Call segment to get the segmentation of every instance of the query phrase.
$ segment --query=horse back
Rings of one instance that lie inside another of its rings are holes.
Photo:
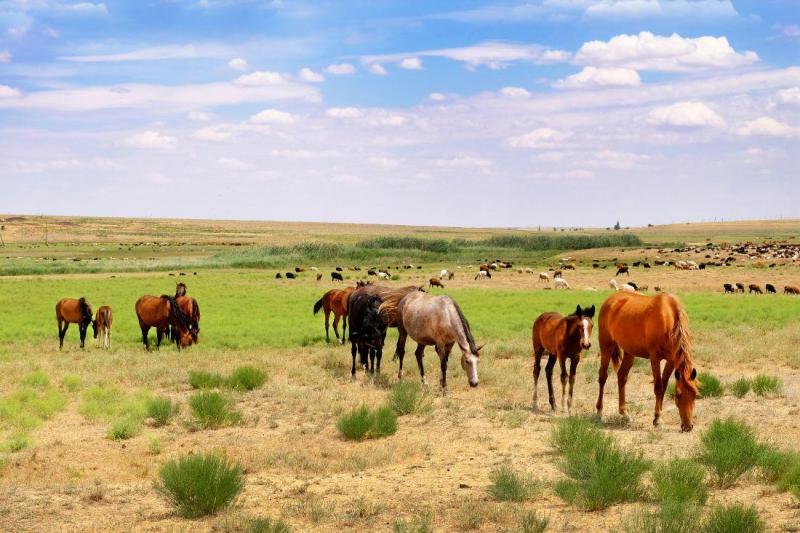
[[[98,308],[96,316],[96,320],[98,328],[102,329],[106,328],[110,329],[112,325],[113,319],[113,315],[111,307],[104,305]]]
[[[80,300],[71,298],[63,298],[56,305],[56,316],[58,320],[62,320],[71,323],[80,323],[83,319],[83,309]]]
[[[601,307],[599,315],[599,336],[601,345],[610,342],[617,344],[622,350],[635,356],[646,357],[653,355],[666,355],[672,352],[673,332],[682,312],[682,307],[676,298],[667,293],[661,293],[655,296],[647,296],[636,293],[618,292],[608,298]]]
[[[538,347],[542,347],[549,352],[555,354],[561,341],[563,341],[563,335],[565,328],[565,323],[564,318],[560,313],[554,312],[547,312],[539,315],[533,323],[532,334],[533,343],[535,352]]]
[[[153,327],[166,327],[170,321],[170,302],[165,298],[148,295],[144,295],[135,303],[135,308],[137,316],[141,325]]]

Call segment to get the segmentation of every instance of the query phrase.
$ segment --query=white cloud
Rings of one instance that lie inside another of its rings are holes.
[[[569,171],[564,174],[564,177],[572,179],[582,179],[580,180],[590,179],[594,177],[594,172],[589,170],[581,169],[575,169]]]
[[[514,148],[547,148],[558,144],[570,137],[569,133],[546,127],[533,130],[525,134],[511,137],[507,139],[507,144]]]
[[[771,107],[779,106],[792,107],[800,107],[800,87],[793,87],[784,89],[777,92],[772,102],[770,101]]]
[[[505,68],[515,61],[526,61],[541,64],[565,61],[570,56],[566,52],[548,49],[542,46],[534,44],[519,44],[489,41],[466,47],[428,50],[411,53],[405,53],[363,56],[361,59],[365,64],[400,63],[410,58],[427,57],[440,57],[462,62],[466,64],[469,69],[483,66],[496,70]]]
[[[564,79],[554,83],[554,87],[569,89],[581,88],[633,86],[638,86],[641,82],[639,75],[635,70],[625,68],[609,67],[602,68],[588,66],[583,68],[581,72],[571,75]]]
[[[642,18],[675,17],[726,17],[738,15],[730,0],[598,0],[600,1],[582,2],[586,5],[585,14],[590,17],[629,18],[635,19]]]
[[[439,102],[449,100],[455,98],[457,95],[454,93],[445,93],[433,92],[428,95],[428,99],[432,101]]]
[[[253,86],[268,85],[281,84],[287,81],[287,76],[278,72],[266,71],[258,71],[242,75],[235,79],[234,83],[238,85]]]
[[[90,15],[108,15],[108,10],[105,3],[78,2],[80,3],[68,4],[63,4],[61,8],[65,11],[71,13]]]
[[[193,136],[200,140],[214,142],[220,142],[225,141],[232,137],[233,133],[228,127],[217,125],[219,126],[212,126],[200,129],[194,132]]]
[[[507,97],[512,98],[527,98],[531,96],[531,93],[525,89],[520,87],[505,87],[500,90],[500,94]]]
[[[769,117],[764,116],[745,122],[737,131],[738,135],[747,136],[787,137],[798,135],[798,128],[794,128],[784,123]]]
[[[241,171],[254,169],[253,165],[242,161],[235,158],[227,157],[220,157],[217,161],[218,164],[223,167],[232,170],[236,170]]]
[[[704,103],[696,101],[683,101],[667,106],[659,107],[651,110],[648,116],[649,122],[654,125],[684,128],[720,127],[725,124],[724,120],[712,109]]]
[[[319,151],[300,149],[275,149],[271,151],[271,156],[292,159],[299,159],[303,160],[308,159],[331,158],[339,157],[343,154],[335,150],[317,150]]]
[[[0,63],[6,63],[10,62],[12,58],[12,54],[7,50],[0,50]]]
[[[226,65],[233,70],[244,71],[248,70],[249,66],[247,61],[244,58],[238,57],[230,60]]]
[[[355,68],[352,64],[348,63],[342,63],[340,64],[332,64],[326,67],[325,71],[331,74],[336,75],[347,75],[355,73]]]
[[[290,113],[281,111],[276,109],[266,109],[250,117],[249,121],[256,124],[291,124],[295,122],[294,118]]]
[[[378,126],[393,126],[391,127],[401,126],[407,123],[408,119],[405,117],[400,115],[389,115],[371,119],[370,124]]]
[[[639,70],[648,70],[676,72],[740,67],[750,65],[759,60],[756,52],[748,51],[739,54],[732,48],[725,37],[704,36],[696,38],[685,38],[675,33],[668,37],[655,35],[644,31],[636,35],[618,35],[607,41],[592,41],[584,43],[572,60],[579,65],[604,66],[616,66]]]
[[[400,67],[407,70],[422,70],[423,68],[422,63],[418,57],[410,57],[402,59],[399,64]]]
[[[198,111],[194,110],[187,113],[187,119],[195,121],[208,121],[213,119],[214,115],[206,112]]]
[[[342,119],[357,118],[363,116],[363,112],[359,109],[354,107],[334,107],[326,110],[325,115],[332,118],[344,118]]]
[[[315,83],[320,83],[325,81],[325,78],[322,74],[318,73],[307,67],[305,67],[300,70],[298,74],[298,78],[303,81]]]
[[[142,149],[150,149],[163,150],[175,148],[177,142],[177,138],[162,134],[156,131],[149,130],[126,138],[122,143],[126,146]]]
[[[613,150],[603,150],[593,153],[587,164],[595,166],[605,167],[617,169],[627,169],[632,168],[640,163],[649,159],[649,155],[629,152],[625,152]]]
[[[455,157],[438,159],[433,161],[433,164],[438,167],[449,168],[476,168],[487,169],[493,166],[493,162],[491,160],[486,158],[472,155],[460,155]]]
[[[15,97],[19,96],[21,94],[19,90],[6,85],[0,85],[0,98],[4,98]]]
[[[387,70],[381,64],[377,63],[369,64],[368,71],[372,74],[377,75],[384,76],[388,74]]]
[[[796,24],[792,24],[784,25],[779,24],[774,27],[776,28],[784,38],[793,39],[800,38],[800,25]]]
[[[74,62],[117,62],[186,59],[211,58],[222,58],[230,56],[227,48],[213,45],[168,45],[138,49],[127,52],[102,54],[64,56],[59,59]]]

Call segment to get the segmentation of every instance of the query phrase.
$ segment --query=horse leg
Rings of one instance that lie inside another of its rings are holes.
[[[670,379],[673,371],[673,363],[667,359],[663,372],[659,378],[660,363],[651,360],[651,368],[653,371],[654,383],[654,389],[656,396],[656,404],[653,423],[654,426],[658,426],[663,406],[663,399]],[[660,385],[660,389],[656,389],[655,385],[658,381]]]
[[[80,323],[79,326],[80,344],[80,348],[83,349],[85,348],[85,339],[88,325],[84,323]]]
[[[376,356],[377,362],[376,369],[376,373],[380,374],[380,368],[382,356],[382,347],[380,347],[376,349]]]
[[[448,359],[447,355],[443,346],[438,345],[435,347],[437,354],[440,358],[440,362],[441,374],[440,383],[443,395],[445,395],[447,390],[446,377]]]
[[[608,377],[608,367],[613,355],[620,349],[618,347],[614,342],[604,341],[601,336],[600,343],[600,362],[598,374],[598,380],[599,388],[598,399],[596,405],[597,416],[602,418],[604,387]]]
[[[326,308],[325,309],[324,311],[325,315],[325,324],[326,338],[326,342],[330,342],[329,333],[329,322],[330,310]]]
[[[416,358],[421,378],[422,384],[427,386],[427,384],[424,373],[423,359],[424,353],[425,345],[421,344],[418,344],[415,353]]]
[[[626,408],[625,389],[629,372],[633,363],[634,357],[631,355],[623,353],[622,357],[622,361],[618,370],[617,371],[618,391],[619,401],[619,414],[624,417],[629,419]]]
[[[573,401],[573,397],[574,385],[576,377],[576,372],[578,364],[580,360],[580,355],[576,355],[571,358],[570,362],[569,381],[569,394],[567,404],[569,413],[571,413],[571,409]]]
[[[342,331],[341,344],[343,345],[345,344],[347,325],[347,316],[349,316],[345,313],[342,317],[342,325],[343,323]]]
[[[162,341],[163,336],[165,332],[166,331],[161,328],[157,327],[157,339],[156,350],[160,350],[160,345]]]
[[[562,387],[562,406],[561,404],[562,411],[565,410],[566,386],[568,377],[566,367],[566,361],[564,353],[560,352],[557,356],[558,362],[561,370],[560,379]]]
[[[552,411],[555,411],[555,401],[552,383],[552,378],[553,368],[555,364],[556,360],[556,356],[550,353],[545,369],[546,374],[548,389],[548,394],[550,406]]]
[[[540,346],[534,349],[534,356],[533,379],[533,409],[538,411],[538,381],[541,370],[541,357],[544,351],[542,347]]]
[[[338,331],[338,326],[340,319],[339,315],[338,315],[334,312],[333,328],[338,343],[340,339]]]
[[[397,358],[399,361],[398,380],[402,380],[403,359],[404,357],[405,343],[407,335],[406,331],[400,326],[398,326],[398,338],[395,353],[393,359]]]
[[[358,350],[356,341],[351,341],[351,350],[352,362],[351,375],[352,379],[355,379],[356,371],[356,365],[355,365],[357,350]]]
[[[62,327],[62,322],[63,321],[59,320],[59,349],[60,351],[63,347],[63,341],[67,331],[69,324],[69,322],[64,322],[63,325],[63,330]]]
[[[371,347],[368,348],[369,352],[369,372],[374,375],[375,371],[375,361],[377,354],[375,348]]]
[[[148,339],[148,336],[150,327],[148,326],[141,325],[140,327],[142,332],[142,337],[144,346],[147,351],[151,351],[150,350]]]

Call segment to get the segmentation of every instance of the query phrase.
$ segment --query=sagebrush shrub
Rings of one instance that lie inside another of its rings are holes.
[[[171,461],[165,464],[160,471],[160,481],[155,488],[174,506],[179,514],[186,518],[195,518],[215,513],[231,504],[242,490],[244,483],[240,467],[219,456],[212,454],[198,454]]]
[[[728,487],[732,485],[745,473],[756,465],[760,456],[761,448],[756,439],[753,430],[745,424],[732,419],[724,420],[717,419],[712,422],[706,432],[702,434],[701,439],[702,446],[698,459],[710,469],[715,479],[716,484],[721,487]]]

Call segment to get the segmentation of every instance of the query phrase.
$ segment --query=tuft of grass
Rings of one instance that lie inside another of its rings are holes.
[[[168,424],[172,417],[176,415],[179,411],[179,405],[166,397],[160,396],[149,398],[146,403],[147,417],[153,420],[154,425],[158,427]]]
[[[415,381],[402,381],[395,384],[390,391],[388,402],[394,412],[400,416],[411,414],[423,414],[429,412],[432,406],[430,399],[423,393],[421,385]]]
[[[389,406],[381,406],[372,413],[372,424],[371,435],[375,437],[384,437],[392,435],[397,432],[397,416]]]
[[[141,429],[141,423],[137,420],[129,418],[122,418],[113,422],[107,433],[108,438],[112,440],[126,440],[138,435]]]
[[[88,388],[83,394],[79,412],[89,420],[112,420],[120,418],[129,418],[142,421],[147,417],[147,400],[150,396],[149,392],[126,393],[115,385],[99,383]]]
[[[594,510],[603,509],[617,503],[636,500],[643,495],[641,476],[649,467],[649,463],[639,454],[631,453],[619,447],[612,437],[606,435],[590,421],[579,418],[568,418],[558,422],[552,433],[552,443],[563,455],[560,468],[571,479],[561,480],[553,487],[556,494],[564,500],[585,510]]]
[[[185,518],[196,518],[212,514],[230,505],[236,498],[242,489],[244,484],[240,467],[219,456],[212,454],[198,454],[171,461],[162,466],[160,473],[160,483],[156,483],[156,490],[175,507],[179,515]]]
[[[221,375],[217,373],[213,373],[202,371],[189,371],[189,384],[195,389],[207,389],[220,387],[223,382],[223,379]]]
[[[361,406],[339,417],[337,424],[337,428],[344,437],[349,440],[361,440],[367,438],[374,438],[388,436],[394,434],[397,430],[397,416],[389,406],[384,406],[380,407],[373,412],[366,406]]]
[[[705,482],[705,473],[702,467],[692,460],[681,458],[675,458],[667,462],[659,464],[654,470],[652,474],[656,499],[663,505],[673,503],[686,504],[697,503],[701,505],[705,504],[708,496],[708,492]]]
[[[734,382],[729,386],[735,396],[738,398],[744,397],[751,389],[751,381],[746,378],[740,378]]]
[[[215,429],[227,425],[231,425],[240,423],[242,419],[241,414],[233,409],[231,405],[231,401],[218,392],[210,392],[206,391],[195,394],[189,398],[189,403],[194,420],[199,427],[206,429]]]
[[[671,502],[662,504],[655,510],[642,509],[630,516],[624,521],[622,529],[628,533],[695,533],[700,522],[700,508],[692,504]]]
[[[520,533],[543,533],[547,528],[549,524],[549,517],[539,517],[536,511],[531,511],[522,516],[516,531]]]
[[[540,491],[540,484],[529,476],[517,472],[507,465],[502,465],[491,472],[489,477],[492,483],[488,489],[489,494],[499,501],[509,501],[520,502],[528,500],[534,497]]]
[[[746,506],[737,503],[725,506],[718,506],[713,508],[701,529],[701,533],[760,533],[765,531],[765,527],[759,516],[755,506]]]
[[[713,397],[721,397],[724,393],[724,387],[718,378],[708,373],[701,373],[698,375],[699,389],[700,396],[708,398]]]
[[[9,453],[15,453],[23,450],[29,447],[31,443],[30,437],[23,433],[19,433],[14,435],[4,444],[0,447],[0,451],[5,451]]]
[[[409,519],[400,519],[393,521],[392,528],[393,533],[433,533],[432,520],[432,514],[430,511],[426,511]]]
[[[37,389],[42,389],[48,386],[50,382],[49,377],[42,371],[36,370],[25,375],[21,380],[21,384],[25,386]]]
[[[252,518],[247,521],[246,530],[249,533],[291,533],[291,528],[286,523],[279,519],[275,520],[268,518]]]
[[[724,420],[717,419],[712,422],[707,430],[701,437],[702,447],[698,457],[699,461],[709,467],[714,477],[715,484],[720,487],[728,487],[732,485],[745,473],[754,467],[758,462],[761,452],[761,447],[756,440],[753,430],[745,424],[732,419]]]
[[[795,457],[778,481],[778,488],[782,491],[789,491],[796,499],[800,500],[800,459],[795,454]]]
[[[73,393],[78,391],[81,387],[82,382],[81,377],[73,374],[69,374],[64,376],[61,381],[61,386],[69,392]]]
[[[162,450],[162,443],[158,438],[154,437],[149,440],[148,445],[148,450],[151,454],[155,455],[159,455]]]
[[[782,389],[782,382],[778,377],[759,374],[752,379],[752,389],[755,394],[759,396],[772,396],[780,394]]]
[[[45,420],[51,418],[54,414],[63,409],[66,404],[66,398],[58,391],[51,389],[40,390],[27,387],[24,387],[0,399],[0,427],[5,426],[24,432],[36,428]]]
[[[266,372],[258,368],[251,366],[241,366],[234,370],[225,382],[227,386],[235,390],[244,391],[249,391],[262,387],[266,380]]]

